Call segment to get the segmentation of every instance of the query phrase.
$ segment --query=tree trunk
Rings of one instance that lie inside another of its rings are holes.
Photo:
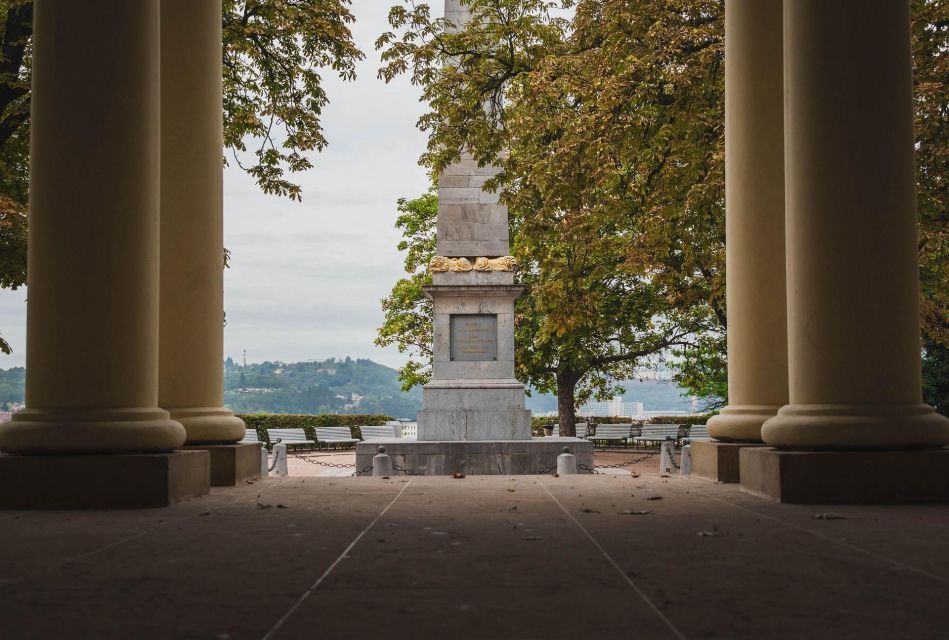
[[[580,377],[577,373],[571,370],[558,370],[557,377],[558,417],[559,418],[560,436],[565,437],[574,437],[576,432],[575,429],[575,412],[574,393],[576,385]]]

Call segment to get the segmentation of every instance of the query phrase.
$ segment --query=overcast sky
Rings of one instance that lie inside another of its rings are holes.
[[[417,162],[427,140],[414,126],[425,107],[418,102],[419,89],[403,79],[388,85],[375,78],[379,63],[373,44],[377,36],[387,29],[388,0],[355,0],[353,11],[358,21],[353,28],[355,40],[366,55],[355,82],[345,83],[328,72],[323,79],[331,100],[321,119],[331,146],[313,157],[315,168],[294,178],[303,186],[303,204],[262,194],[252,179],[235,167],[225,171],[225,246],[232,251],[232,267],[225,272],[225,355],[239,359],[245,348],[250,362],[269,360],[296,361],[348,356],[367,358],[395,367],[405,360],[394,348],[384,350],[372,345],[382,316],[379,302],[402,272],[402,258],[396,247],[400,237],[394,226],[397,198],[418,196],[426,190],[429,178]],[[25,365],[25,289],[13,292],[0,289],[0,332],[15,348],[12,356],[0,355],[0,369]],[[441,16],[442,2],[432,1],[433,12]]]

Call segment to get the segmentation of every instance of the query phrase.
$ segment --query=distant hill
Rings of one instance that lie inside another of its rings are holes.
[[[355,359],[348,358],[293,363],[265,362],[241,366],[229,358],[225,362],[224,373],[225,405],[239,413],[261,412],[278,413],[378,413],[414,419],[422,401],[421,388],[407,393],[401,391],[397,371],[367,359]]]
[[[269,362],[248,364],[245,368],[229,358],[224,363],[225,405],[237,412],[298,413],[380,413],[402,418],[414,419],[422,404],[422,393],[420,387],[408,392],[401,391],[396,370],[366,359],[333,359],[293,363]],[[621,383],[626,390],[623,400],[643,402],[647,411],[690,410],[690,399],[673,383],[654,380],[632,380]],[[24,403],[25,385],[25,368],[19,367],[0,371],[0,410],[5,410],[10,403]],[[526,399],[527,408],[538,413],[555,411],[557,407],[556,396],[535,393]]]

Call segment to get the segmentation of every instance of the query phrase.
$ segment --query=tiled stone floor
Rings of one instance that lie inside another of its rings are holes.
[[[949,628],[949,506],[815,507],[772,504],[702,479],[632,476],[413,478],[269,478],[162,510],[87,512],[0,512],[0,635],[4,638],[404,638],[409,639],[742,638],[947,638]]]

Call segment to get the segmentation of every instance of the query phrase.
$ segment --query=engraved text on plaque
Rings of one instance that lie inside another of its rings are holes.
[[[452,314],[450,318],[450,356],[452,361],[496,361],[498,353],[498,343],[497,316],[484,314]]]

